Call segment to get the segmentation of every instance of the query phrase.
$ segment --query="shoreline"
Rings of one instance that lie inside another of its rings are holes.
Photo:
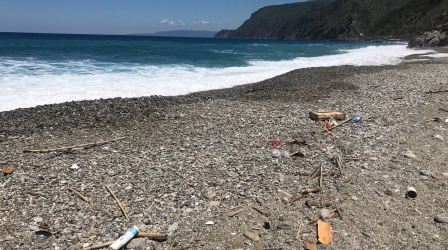
[[[265,248],[301,249],[304,239],[315,241],[315,227],[313,223],[319,216],[321,207],[306,206],[314,200],[330,201],[329,209],[334,209],[334,203],[340,205],[344,221],[336,217],[329,220],[334,230],[334,243],[327,249],[401,249],[412,248],[441,249],[448,244],[446,224],[435,223],[433,217],[447,212],[446,206],[448,123],[430,121],[436,117],[448,117],[441,109],[448,107],[446,94],[425,94],[425,92],[446,89],[448,69],[444,60],[432,59],[427,62],[413,62],[390,66],[343,66],[299,69],[261,82],[224,89],[199,92],[183,96],[163,97],[120,98],[63,103],[0,113],[0,167],[11,165],[15,173],[0,176],[1,189],[0,215],[9,232],[0,243],[0,248],[11,249],[23,247],[45,249],[51,248],[74,249],[115,239],[131,225],[138,225],[142,231],[166,232],[170,234],[166,243],[146,240],[133,240],[129,248],[148,247],[159,249],[184,246],[194,249],[229,249],[250,248],[258,244],[243,235],[249,231],[260,236]],[[321,125],[308,119],[308,111],[325,110],[341,110],[350,115],[362,114],[363,122],[339,127],[332,134],[323,134]],[[118,138],[126,138],[106,145],[72,153],[28,154],[22,150],[75,145]],[[290,152],[300,150],[305,156],[280,159],[273,157],[270,141],[276,138],[303,140],[305,144],[294,144],[283,147]],[[317,178],[306,182],[307,178],[318,165],[323,165],[323,192],[308,195],[293,204],[288,203],[300,194],[302,189],[317,186]],[[104,187],[110,184],[129,214],[130,220],[126,221]],[[418,190],[418,199],[406,199],[403,194],[409,185]],[[330,160],[336,153],[343,158],[341,175]],[[70,186],[92,200],[88,205],[68,191]],[[37,235],[38,230],[50,231],[51,237]],[[296,240],[297,224],[302,224],[301,235]],[[236,215],[228,215],[236,209],[242,208]],[[430,171],[430,175],[423,175],[421,170]]]
[[[446,54],[448,50],[447,48],[420,48],[415,50],[415,54],[408,55],[404,56],[401,63],[406,63],[406,61],[419,60],[438,60],[440,61],[447,60],[447,58],[435,58],[428,56],[423,56],[420,54],[422,50],[429,51],[424,55],[433,54]],[[140,98],[145,97],[150,98],[154,96],[172,97],[190,95],[199,92],[205,92],[210,91],[208,90],[201,90],[199,91],[194,91],[190,93],[177,95],[145,95],[138,97],[106,97],[98,99],[76,100],[78,97],[73,97],[75,100],[55,103],[39,104],[37,106],[20,108],[16,108],[11,110],[1,111],[0,112],[8,112],[13,111],[17,109],[22,109],[33,108],[41,106],[52,105],[56,105],[64,103],[91,101],[101,100],[102,99],[111,99],[120,98],[125,99]],[[333,65],[329,64],[328,67],[325,62],[323,66],[310,66],[304,67],[297,65],[295,66],[299,67],[278,75],[279,76],[290,72],[298,69],[311,68],[330,67],[347,66],[351,65]],[[225,83],[222,87],[215,89],[216,88],[209,89],[212,90],[217,90],[226,89],[243,85],[250,84],[254,84],[268,80],[276,76],[268,78],[264,80],[246,83],[242,83],[235,85],[234,83],[229,86],[225,87]],[[397,65],[391,62],[391,57],[381,64],[377,61],[378,65],[372,65],[375,66],[380,66]],[[276,61],[270,63],[277,63],[279,68],[280,67],[286,66],[280,63],[288,61]],[[318,58],[322,58],[322,60],[329,60],[322,56],[317,57]],[[349,56],[346,54],[341,54],[337,56]],[[351,62],[358,66],[359,62]],[[340,58],[340,60],[348,60],[345,58]],[[353,49],[352,53],[357,50],[358,49]],[[290,63],[295,64],[292,60]],[[29,105],[28,103],[23,105]],[[33,98],[37,98],[37,96]],[[218,79],[222,80],[221,78]]]

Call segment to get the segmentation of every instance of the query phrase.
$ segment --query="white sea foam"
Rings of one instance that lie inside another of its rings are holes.
[[[117,97],[136,97],[154,95],[180,95],[198,91],[231,87],[236,85],[256,82],[300,68],[333,66],[342,65],[387,65],[400,63],[404,56],[412,54],[424,54],[432,51],[406,49],[406,45],[389,45],[385,46],[371,46],[364,48],[344,51],[344,54],[315,57],[302,57],[285,61],[250,61],[249,66],[241,67],[213,68],[195,67],[186,65],[168,66],[141,66],[121,64],[100,64],[89,61],[74,61],[63,64],[38,61],[31,59],[19,61],[14,59],[0,58],[0,111],[31,107],[44,104],[59,103],[67,101]]]
[[[432,53],[430,54],[424,55],[425,57],[438,58],[446,58],[448,57],[448,53]]]

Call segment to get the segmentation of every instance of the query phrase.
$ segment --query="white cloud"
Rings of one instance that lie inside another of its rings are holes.
[[[200,21],[193,22],[192,25],[207,25],[211,23],[210,21],[206,20],[198,20]]]
[[[176,22],[172,20],[168,19],[164,19],[160,21],[161,24],[174,25],[176,25]]]
[[[211,24],[211,22],[207,20],[201,20],[193,22],[187,23],[180,19],[178,20],[168,19],[164,19],[160,21],[160,24],[174,26],[185,26],[189,27],[200,26],[205,26]]]
[[[160,24],[162,24],[174,26],[186,26],[185,22],[181,21],[183,20],[179,20],[175,21],[177,20],[168,19],[164,19],[160,21]]]

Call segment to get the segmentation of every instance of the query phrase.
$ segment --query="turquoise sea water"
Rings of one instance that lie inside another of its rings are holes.
[[[77,100],[113,97],[132,97],[148,95],[175,95],[210,89],[223,88],[262,80],[298,68],[349,64],[356,65],[396,64],[401,56],[412,53],[402,44],[362,42],[298,41],[252,40],[234,40],[191,38],[171,38],[124,36],[69,35],[0,33],[0,98],[4,100],[0,106],[0,111],[43,104]]]

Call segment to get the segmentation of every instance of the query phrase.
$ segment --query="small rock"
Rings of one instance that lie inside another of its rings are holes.
[[[219,201],[211,201],[210,203],[209,201],[209,206],[212,208],[220,207],[218,206],[222,203]]]
[[[435,222],[440,223],[448,224],[448,214],[439,214],[441,215],[437,215],[434,219]]]
[[[208,221],[204,224],[209,225],[213,225],[216,223],[212,221]]]
[[[444,140],[444,139],[441,135],[437,134],[433,136],[435,137],[434,138],[439,140],[443,142]]]
[[[404,152],[401,154],[405,157],[412,159],[414,159],[414,160],[418,158],[412,151],[409,150]]]
[[[247,231],[243,233],[244,236],[249,239],[253,241],[256,241],[257,242],[261,240],[260,235],[259,237],[258,233]]]
[[[364,236],[369,238],[373,236],[368,232],[364,230],[361,230],[361,234]]]
[[[332,211],[326,208],[322,208],[324,209],[321,209],[320,213],[320,217],[324,220],[331,218],[333,213]]]
[[[281,157],[282,154],[280,150],[278,149],[273,149],[272,152],[273,157],[277,158]]]
[[[146,238],[134,238],[130,243],[126,245],[126,249],[143,250],[146,248],[145,243]]]
[[[432,175],[431,171],[427,170],[421,170],[419,171],[420,175],[427,176],[432,176]]]
[[[211,199],[216,196],[216,192],[211,188],[206,189],[208,190],[202,195],[206,198],[209,199]]]
[[[40,230],[38,226],[34,225],[29,225],[29,229],[32,231],[36,231]]]
[[[243,241],[239,239],[235,239],[237,240],[232,240],[231,243],[230,249],[233,250],[243,250],[245,249],[245,245]]]
[[[271,227],[270,222],[266,221],[265,223],[264,221],[263,228],[267,229],[271,229]]]
[[[291,225],[284,223],[280,224],[277,226],[277,229],[284,230],[290,229],[291,227]]]
[[[387,190],[386,189],[384,193],[389,196],[393,196],[393,194],[394,194],[392,190],[388,189]]]
[[[290,151],[284,150],[281,151],[281,156],[286,159],[292,158],[291,157],[291,156],[289,152]]]
[[[357,201],[358,199],[359,198],[355,196],[351,196],[351,198],[353,201]]]
[[[39,223],[41,223],[43,220],[43,218],[39,217],[35,217],[33,218],[34,222]]]
[[[171,234],[178,229],[178,222],[177,222],[173,223],[173,224],[169,226],[168,231],[167,229],[168,234]]]
[[[80,168],[78,164],[73,164],[70,168],[74,170],[78,170]]]

